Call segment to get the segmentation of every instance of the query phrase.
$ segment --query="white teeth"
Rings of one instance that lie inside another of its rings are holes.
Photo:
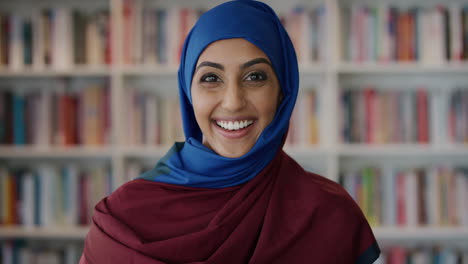
[[[238,130],[247,127],[253,123],[253,121],[251,120],[245,120],[243,121],[233,121],[235,122],[229,121],[217,121],[216,123],[221,127],[228,130]]]

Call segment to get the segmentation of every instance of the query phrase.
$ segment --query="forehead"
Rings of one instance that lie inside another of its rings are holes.
[[[257,46],[246,40],[241,38],[235,38],[231,39],[225,39],[216,41],[208,45],[200,55],[198,60],[197,65],[203,61],[209,61],[216,62],[224,64],[234,64],[243,63],[246,61],[257,58],[264,58],[270,61],[267,55],[259,48]]]

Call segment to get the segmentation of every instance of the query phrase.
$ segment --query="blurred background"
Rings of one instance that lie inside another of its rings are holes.
[[[200,14],[223,1],[203,0],[182,1],[178,0],[0,0],[0,264],[25,263],[78,263],[94,205],[116,188],[154,166],[174,142],[183,140],[177,94],[177,69],[183,40]],[[308,170],[341,183],[361,207],[371,225],[383,251],[378,263],[464,263],[468,261],[468,1],[443,0],[286,0],[266,1],[278,12],[293,41],[300,64],[300,94],[291,122],[285,150]]]

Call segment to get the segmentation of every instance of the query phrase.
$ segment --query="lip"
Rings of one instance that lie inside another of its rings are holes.
[[[253,119],[240,119],[236,118],[234,119],[216,119],[216,120],[223,121],[236,121],[249,120],[253,120],[253,123],[249,126],[248,127],[237,130],[232,130],[232,131],[222,128],[217,125],[215,120],[214,121],[213,119],[212,124],[215,128],[215,132],[216,131],[220,134],[226,138],[231,139],[239,139],[244,137],[250,133],[257,122]]]

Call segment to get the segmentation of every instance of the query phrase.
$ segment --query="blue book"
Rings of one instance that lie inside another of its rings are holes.
[[[22,145],[26,143],[25,122],[25,97],[22,95],[15,94],[13,97],[13,143],[16,145]]]
[[[32,64],[33,52],[32,25],[31,21],[28,20],[23,22],[23,31],[22,29],[23,36],[23,40],[24,60],[24,65],[28,65]]]
[[[40,226],[41,222],[40,220],[41,211],[40,213],[41,207],[40,209],[41,201],[41,194],[40,189],[41,191],[41,185],[40,176],[37,171],[33,173],[34,181],[34,197],[35,195],[34,204],[34,223],[36,226]]]

